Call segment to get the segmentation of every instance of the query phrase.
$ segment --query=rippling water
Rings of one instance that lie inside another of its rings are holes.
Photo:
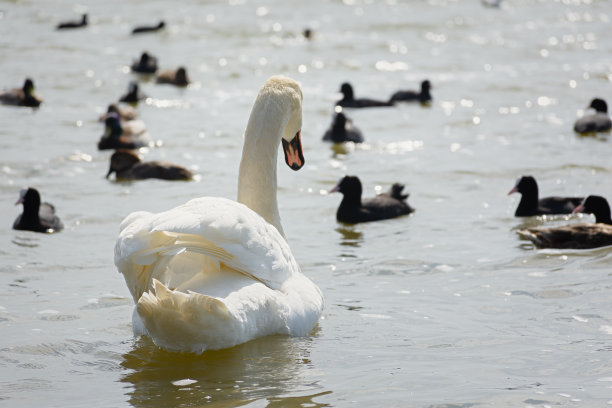
[[[0,405],[15,407],[161,406],[393,406],[433,407],[612,406],[612,252],[607,248],[585,251],[538,251],[515,234],[518,227],[592,220],[589,216],[547,220],[513,218],[518,196],[505,196],[520,174],[534,174],[544,195],[612,195],[609,135],[578,138],[571,127],[593,96],[611,99],[610,2],[594,0],[504,0],[499,8],[488,8],[478,1],[319,0],[306,3],[277,1],[92,1],[75,4],[57,0],[0,2],[0,88],[18,86],[30,75],[45,103],[38,110],[4,107],[0,110],[0,202],[5,226],[0,231]],[[304,143],[307,166],[296,173],[279,166],[279,201],[285,231],[302,270],[321,287],[327,300],[323,318],[308,338],[271,337],[196,357],[165,352],[131,334],[132,299],[113,263],[113,248],[121,219],[133,210],[163,211],[199,195],[234,197],[242,135],[255,94],[268,76],[281,73],[297,79],[304,89]],[[104,179],[110,153],[95,150],[103,128],[96,118],[128,88],[129,66],[145,49],[159,58],[162,69],[185,65],[195,84],[183,90],[139,78],[150,99],[136,108],[153,138],[164,144],[145,153],[146,160],[163,159],[188,166],[199,174],[198,181],[186,183],[154,181],[118,183]],[[361,176],[367,196],[397,181],[405,183],[416,213],[397,220],[349,227],[334,221],[340,196],[326,193],[345,173]],[[330,122],[340,83],[350,80],[357,95],[385,99],[398,89],[415,89],[425,77],[432,81],[434,102],[430,108],[403,104],[393,108],[347,112],[368,141],[360,146],[333,147],[319,141]],[[36,187],[58,210],[67,227],[61,234],[48,236],[9,229],[21,209],[12,205],[25,185]],[[56,32],[54,25],[88,11],[91,26],[79,31]],[[162,17],[168,23],[165,32],[134,37],[128,33],[136,24],[155,23]],[[311,42],[300,36],[306,26],[315,30]]]

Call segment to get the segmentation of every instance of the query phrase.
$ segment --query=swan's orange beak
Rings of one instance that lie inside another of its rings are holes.
[[[301,131],[298,131],[294,138],[289,142],[282,138],[282,144],[285,156],[285,161],[288,166],[292,169],[296,171],[300,169],[304,165],[305,161],[303,154],[301,142]]]

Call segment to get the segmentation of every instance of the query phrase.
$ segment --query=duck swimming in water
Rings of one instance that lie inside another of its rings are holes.
[[[375,197],[371,198],[362,199],[362,184],[358,177],[354,176],[344,176],[339,182],[330,192],[339,192],[343,194],[343,198],[340,205],[337,210],[336,217],[338,221],[348,223],[356,223],[383,220],[393,218],[412,213],[415,210],[406,202],[408,195],[402,194],[404,186],[398,183],[394,184],[388,193],[379,194]]]

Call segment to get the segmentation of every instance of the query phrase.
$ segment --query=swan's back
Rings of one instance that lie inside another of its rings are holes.
[[[262,335],[277,334],[306,335],[316,323],[323,307],[322,296],[319,289],[301,273],[286,241],[274,227],[246,206],[224,198],[206,197],[192,200],[183,205],[162,213],[134,212],[122,222],[120,235],[115,248],[115,264],[124,277],[137,306],[134,329],[136,333],[149,335],[159,345],[170,350],[201,352],[205,350],[232,346]]]
[[[166,247],[171,247],[175,250],[213,244],[217,253],[211,254],[241,272],[248,266],[248,273],[272,289],[279,289],[284,281],[292,275],[299,272],[299,268],[286,241],[271,224],[267,223],[257,214],[244,205],[228,199],[216,197],[202,197],[190,201],[169,211],[159,213],[137,212],[130,214],[120,225],[121,232],[115,248],[115,261],[120,271],[125,275],[133,272],[135,265],[139,266],[154,260],[144,255],[152,252],[161,251]],[[150,286],[149,282],[133,281],[133,285],[128,285],[136,301]],[[248,263],[256,259],[256,264]],[[126,279],[136,277],[126,276]]]

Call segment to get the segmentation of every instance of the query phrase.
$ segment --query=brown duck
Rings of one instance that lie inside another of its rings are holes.
[[[155,178],[155,179],[176,180],[189,180],[193,178],[193,173],[186,168],[165,162],[159,161],[142,162],[138,156],[134,151],[126,150],[118,150],[111,155],[109,171],[106,176],[108,179],[112,173],[116,173],[116,180],[137,180]]]
[[[177,70],[166,70],[157,75],[156,82],[159,84],[170,84],[178,86],[185,86],[189,85],[190,81],[185,68],[180,66]]]
[[[43,100],[34,93],[34,84],[31,78],[27,78],[22,88],[11,89],[0,93],[0,103],[7,105],[32,107],[39,107]]]
[[[544,227],[524,229],[518,231],[519,235],[530,240],[539,248],[582,249],[588,249],[612,245],[612,220],[610,214],[610,208],[606,199],[600,196],[591,195],[585,198],[581,204],[573,210],[574,214],[579,212],[595,214],[595,223],[581,223],[549,228]]]

